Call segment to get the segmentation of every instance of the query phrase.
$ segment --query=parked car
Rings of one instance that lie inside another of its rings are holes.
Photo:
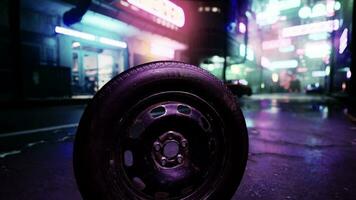
[[[251,96],[252,94],[252,90],[250,86],[249,86],[247,81],[242,79],[243,80],[227,80],[225,83],[230,90],[231,90],[233,94],[239,97],[241,97],[245,95]]]

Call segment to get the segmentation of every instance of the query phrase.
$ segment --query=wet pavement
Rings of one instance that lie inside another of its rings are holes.
[[[270,200],[287,199],[306,199],[310,200],[321,199],[356,199],[356,125],[349,122],[343,113],[343,108],[336,102],[327,98],[286,95],[261,95],[243,99],[242,105],[249,131],[250,145],[250,153],[246,172],[240,186],[233,199],[266,199]],[[75,128],[63,128],[56,130],[50,130],[28,136],[4,137],[0,138],[0,199],[81,199],[76,186],[72,170],[72,148]]]

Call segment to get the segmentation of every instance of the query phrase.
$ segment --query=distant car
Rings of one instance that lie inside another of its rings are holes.
[[[321,84],[317,83],[311,83],[313,84],[308,84],[306,88],[306,93],[309,94],[323,94],[324,92],[324,88],[319,85]]]
[[[225,83],[230,90],[231,90],[233,94],[239,97],[241,97],[245,95],[251,96],[252,94],[252,90],[250,86],[248,86],[248,82],[245,80],[227,80]]]

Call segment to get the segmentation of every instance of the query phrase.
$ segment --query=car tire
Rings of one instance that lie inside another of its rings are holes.
[[[85,110],[78,127],[74,145],[74,170],[77,183],[83,199],[185,199],[231,199],[235,192],[242,178],[245,169],[248,153],[248,137],[244,117],[236,100],[227,87],[219,80],[208,72],[200,68],[180,62],[163,61],[144,64],[131,68],[115,77],[98,91]]]

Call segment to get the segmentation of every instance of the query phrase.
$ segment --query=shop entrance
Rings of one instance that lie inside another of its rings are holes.
[[[114,76],[119,73],[123,71],[123,53],[121,50],[100,48],[88,45],[82,45],[77,42],[73,42],[72,45],[72,87],[73,95],[93,95],[103,86]]]

